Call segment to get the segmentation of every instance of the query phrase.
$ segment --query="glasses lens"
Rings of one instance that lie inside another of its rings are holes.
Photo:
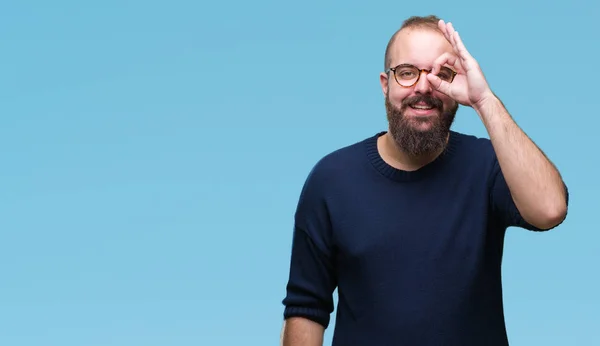
[[[396,70],[396,77],[399,84],[405,86],[409,86],[415,83],[419,76],[419,71],[416,67],[412,66],[399,66]]]
[[[453,80],[454,74],[454,73],[450,68],[446,67],[441,67],[439,72],[437,75],[440,79],[447,82],[451,82]]]

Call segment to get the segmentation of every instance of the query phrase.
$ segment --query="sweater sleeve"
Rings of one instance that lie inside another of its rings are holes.
[[[533,231],[546,231],[549,229],[541,229],[532,225],[524,220],[516,206],[513,199],[509,188],[497,160],[495,160],[491,177],[492,177],[490,196],[493,215],[502,223],[504,227],[518,227]],[[568,188],[565,186],[567,205],[569,200]]]
[[[306,181],[301,193],[295,216],[289,275],[286,291],[286,295],[283,301],[284,307],[284,318],[295,317],[303,317],[318,323],[327,328],[330,321],[330,316],[334,309],[333,302],[333,292],[337,284],[335,274],[331,223],[325,196],[327,185],[324,180],[313,170]]]

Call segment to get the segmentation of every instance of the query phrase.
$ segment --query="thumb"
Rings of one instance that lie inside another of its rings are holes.
[[[433,74],[429,73],[431,74],[427,74],[427,79],[436,90],[441,92],[449,96],[450,96],[450,84],[447,82],[442,80],[437,76]]]

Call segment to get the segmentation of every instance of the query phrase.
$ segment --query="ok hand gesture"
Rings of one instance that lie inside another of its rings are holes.
[[[428,74],[427,77],[431,84],[439,91],[449,96],[459,103],[466,106],[477,108],[488,99],[493,98],[494,96],[480,68],[478,63],[470,54],[465,47],[458,33],[453,27],[451,23],[445,23],[441,19],[438,24],[440,29],[454,49],[454,53],[445,53],[438,58],[434,63],[432,73]],[[446,64],[454,68],[457,74],[451,84],[442,80],[435,75],[440,71],[440,67]]]

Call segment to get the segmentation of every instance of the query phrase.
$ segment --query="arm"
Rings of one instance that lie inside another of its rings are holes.
[[[286,295],[283,301],[284,307],[284,324],[281,336],[281,342],[283,346],[322,346],[324,333],[330,322],[330,314],[334,311],[333,293],[337,285],[337,280],[335,272],[335,255],[332,237],[332,227],[326,197],[329,185],[328,175],[322,171],[321,165],[317,165],[310,174],[303,188],[296,211],[288,282],[286,288]]]
[[[321,325],[308,319],[300,317],[292,317],[284,321],[281,337],[281,346],[323,346],[324,327]]]
[[[558,171],[542,152],[515,123],[499,99],[492,95],[473,107],[480,117],[488,132],[498,159],[499,164],[515,204],[524,220],[539,229],[550,229],[561,223],[567,215],[567,199],[565,186]]]
[[[489,86],[477,61],[470,55],[452,24],[439,21],[439,28],[453,47],[454,53],[446,52],[435,61],[432,71],[427,78],[437,90],[449,96],[459,103],[473,108],[482,120],[489,134],[503,175],[515,205],[524,221],[539,229],[549,229],[561,223],[567,212],[567,190],[557,170],[536,145],[518,127]],[[457,73],[452,82],[443,81],[435,75],[444,63],[453,66]]]
[[[332,294],[335,286],[330,261],[315,245],[306,232],[296,228],[292,248],[292,255],[289,280],[287,286],[287,294],[283,302],[285,306],[284,315],[284,323],[281,338],[281,346],[323,346],[324,332],[329,323],[330,314],[333,310],[333,298]]]

